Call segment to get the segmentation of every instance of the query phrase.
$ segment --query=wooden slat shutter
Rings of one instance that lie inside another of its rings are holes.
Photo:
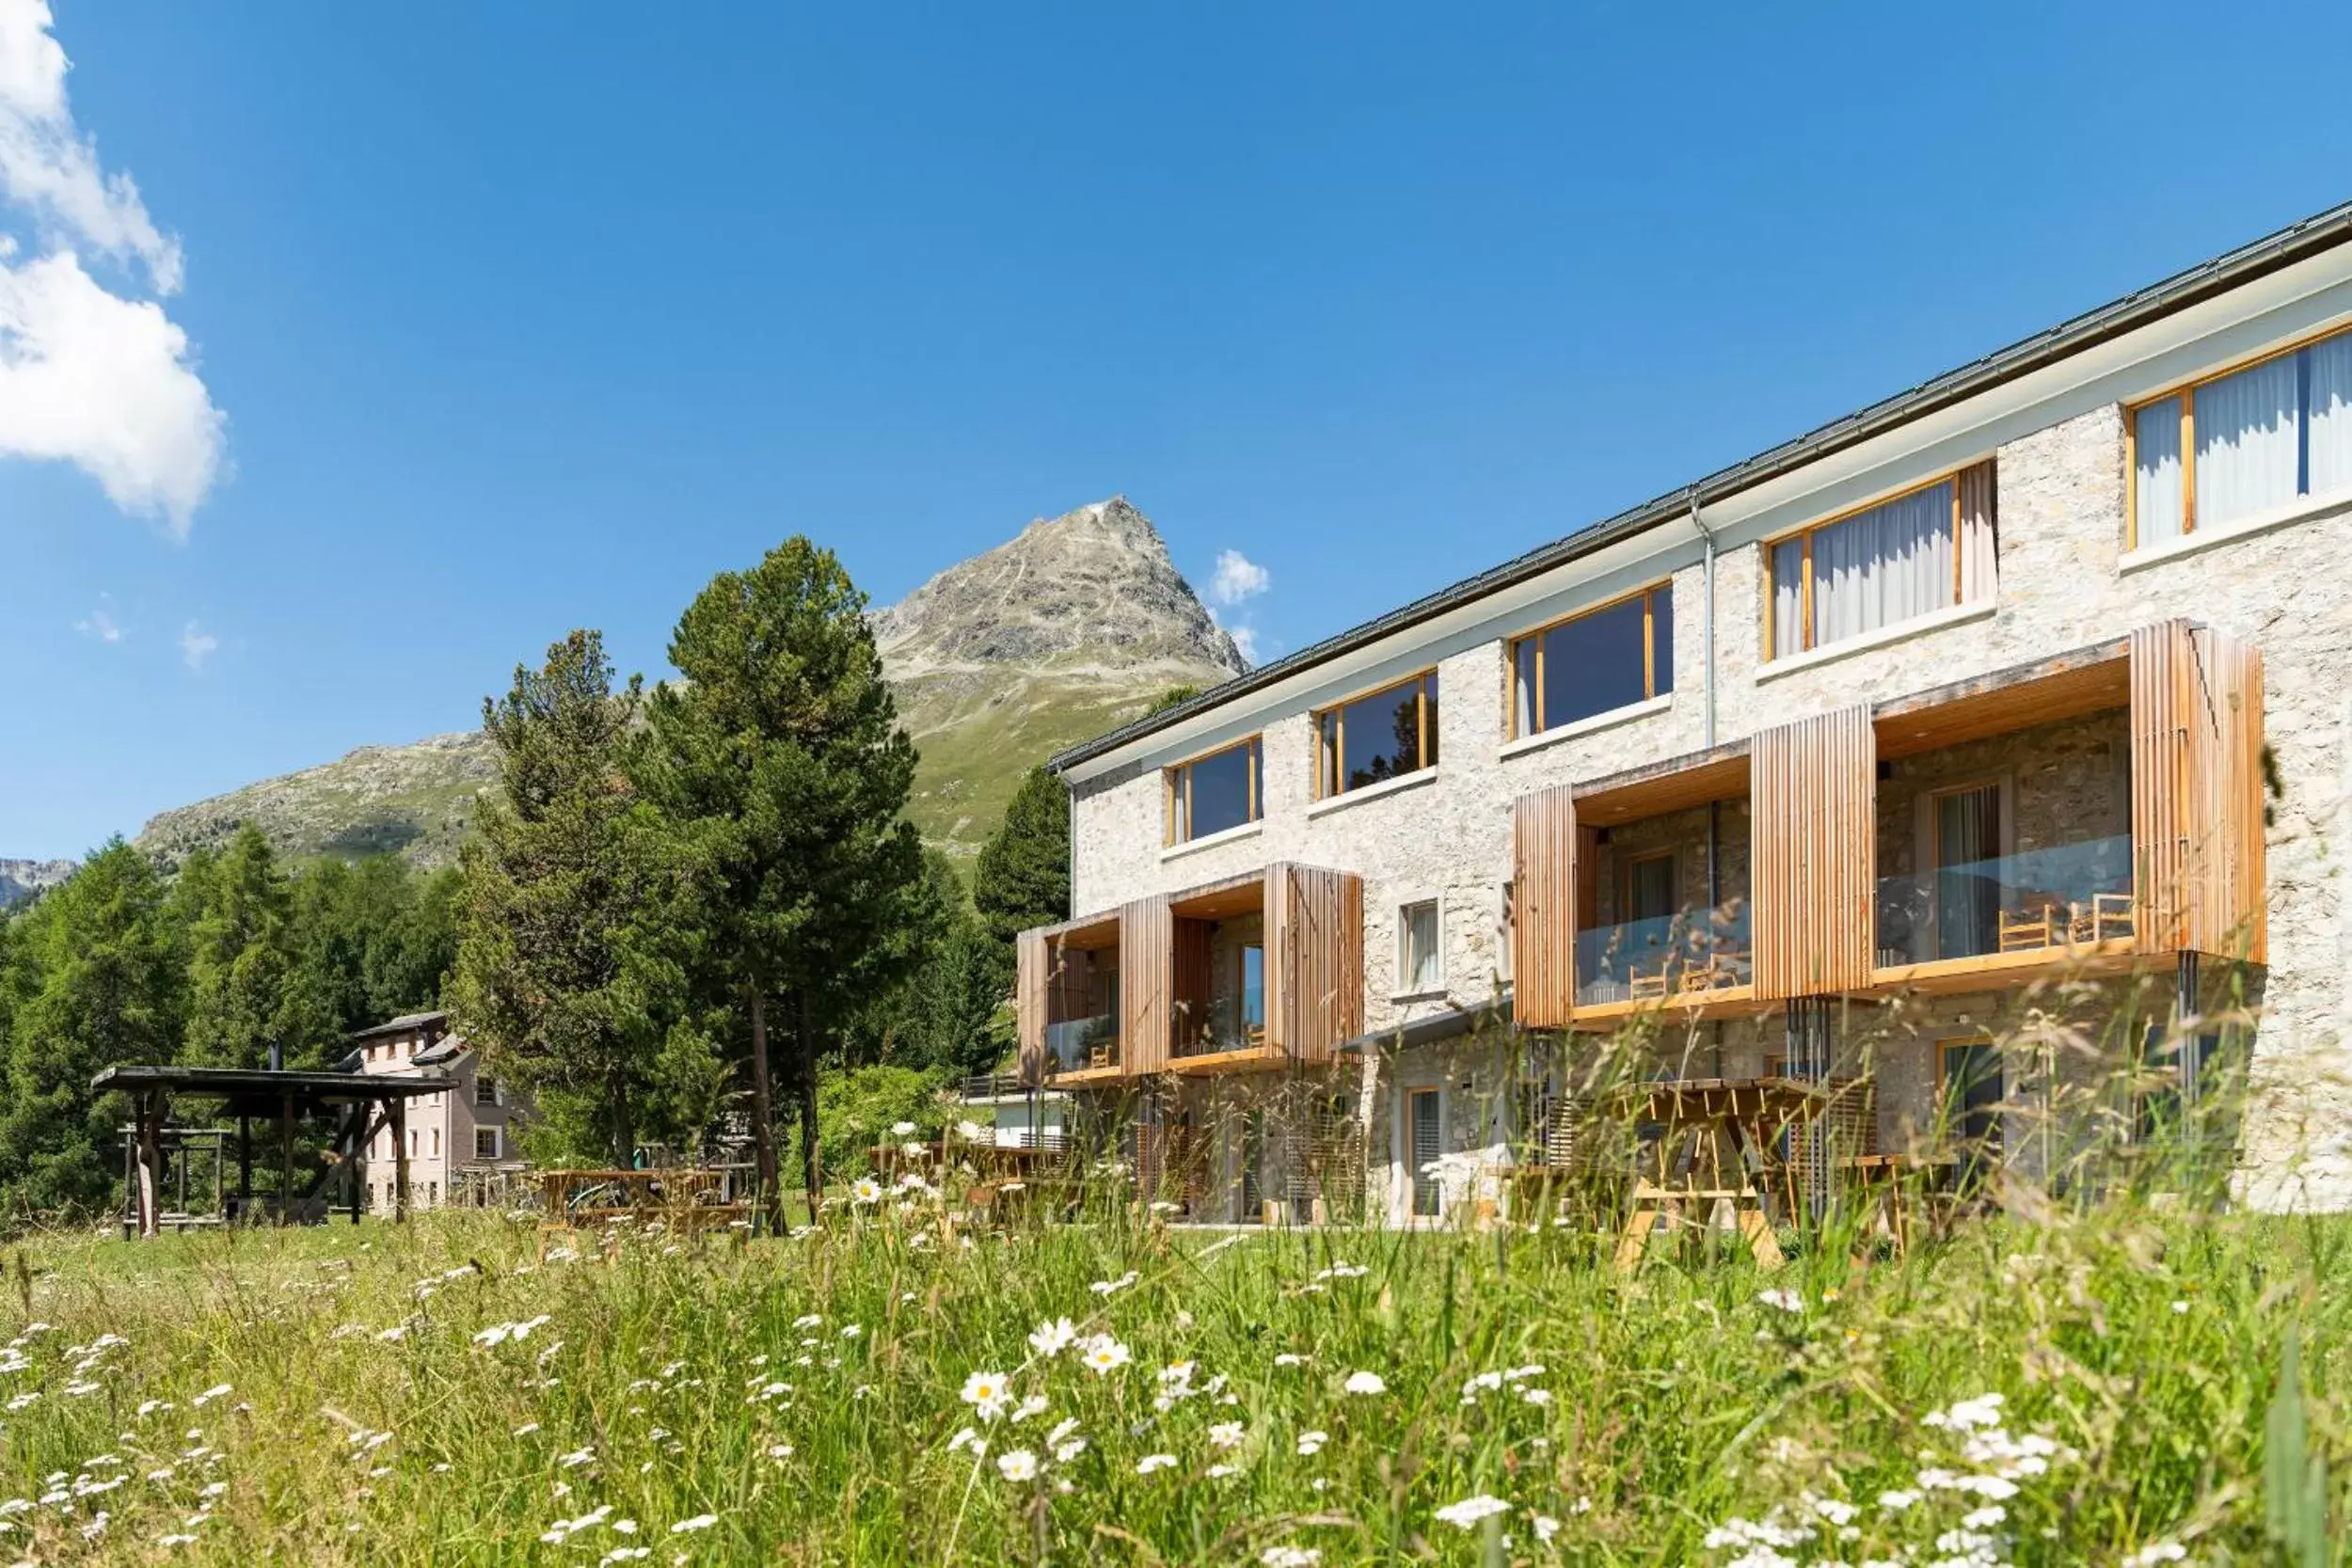
[[[1162,895],[1133,901],[1122,907],[1120,927],[1122,1076],[1136,1076],[1165,1071],[1169,1061],[1172,1006],[1172,923],[1168,900]]]
[[[1016,942],[1017,967],[1015,999],[1019,1077],[1023,1084],[1034,1086],[1041,1083],[1045,1075],[1044,1032],[1047,1022],[1047,944],[1042,929],[1020,931]]]
[[[2135,855],[2135,930],[2138,951],[2153,954],[2188,950],[2266,962],[2266,899],[2265,884],[2263,667],[2258,648],[2177,618],[2135,630],[2131,641],[2132,812]]]
[[[1268,1047],[1275,1053],[1308,1065],[1328,1064],[1337,1045],[1362,1033],[1362,880],[1357,874],[1278,862],[1267,868],[1265,886],[1265,975]]]
[[[1758,733],[1751,748],[1755,994],[1764,1000],[1834,993],[1869,985],[1875,952],[1876,738],[1867,705],[1859,705]]]
[[[1575,993],[1574,947],[1579,908],[1578,835],[1572,794],[1567,786],[1557,786],[1520,797],[1514,804],[1513,955],[1514,1013],[1519,1026],[1533,1028],[1562,1028],[1569,1024]]]

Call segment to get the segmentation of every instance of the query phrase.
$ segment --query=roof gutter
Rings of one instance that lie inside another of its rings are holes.
[[[1709,505],[2047,366],[2352,239],[2352,202],[2346,202],[2055,326],[1699,480],[1232,679],[1053,757],[1046,766],[1058,773],[1331,659],[1561,566],[1683,515]]]

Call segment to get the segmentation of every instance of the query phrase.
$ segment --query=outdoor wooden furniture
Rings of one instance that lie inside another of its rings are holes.
[[[1629,988],[1630,996],[1636,1000],[1663,998],[1668,992],[1668,964],[1661,960],[1656,972],[1649,973],[1637,968],[1629,968]]]
[[[1630,1272],[1661,1238],[1707,1227],[1721,1206],[1730,1205],[1735,1225],[1760,1266],[1772,1269],[1784,1261],[1764,1206],[1782,1171],[1781,1132],[1818,1119],[1848,1085],[1775,1077],[1664,1081],[1629,1087],[1618,1093],[1625,1112],[1664,1129],[1633,1181],[1629,1216],[1615,1256],[1618,1268]]]
[[[2074,917],[2072,908],[2051,895],[2026,895],[2016,914],[2004,911],[1997,914],[1998,951],[2005,953],[2056,946],[2062,939],[2062,932],[2071,928]]]
[[[2094,894],[2087,905],[2074,905],[2072,933],[2075,941],[2096,942],[2136,934],[2132,895],[2128,893]]]
[[[538,1173],[543,1204],[542,1232],[589,1228],[618,1222],[642,1224],[659,1221],[670,1229],[688,1233],[726,1226],[751,1215],[750,1204],[721,1202],[722,1172],[693,1167],[658,1167],[644,1169],[590,1169],[548,1170]]]

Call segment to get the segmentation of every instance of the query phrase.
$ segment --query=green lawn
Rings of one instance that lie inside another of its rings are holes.
[[[2136,1212],[1973,1225],[1905,1259],[1857,1266],[1845,1245],[1819,1244],[1771,1276],[1740,1263],[1655,1261],[1629,1281],[1609,1270],[1601,1239],[1569,1234],[1176,1233],[1119,1220],[1009,1235],[962,1234],[924,1198],[841,1212],[796,1239],[685,1246],[656,1233],[548,1254],[531,1223],[481,1215],[135,1243],[62,1237],[25,1244],[9,1261],[4,1466],[0,1545],[40,1560],[499,1562],[2112,1562],[2166,1541],[2201,1561],[2269,1562],[2267,1505],[2311,1484],[2311,1455],[2332,1449],[2336,1519],[2344,1519],[2343,1347],[2352,1336],[2352,1223]],[[2279,1401],[2280,1357],[2298,1334],[2309,1399]],[[1079,1342],[1043,1354],[1030,1335],[1067,1317]]]

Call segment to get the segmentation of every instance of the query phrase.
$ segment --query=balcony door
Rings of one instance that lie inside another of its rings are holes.
[[[1937,793],[1931,797],[1934,874],[1935,958],[1950,958],[1988,954],[1996,951],[2002,895],[1999,862],[2003,843],[2002,789],[1996,782]]]
[[[1990,1039],[1977,1037],[1938,1042],[1939,1117],[1954,1155],[1956,1185],[1963,1191],[1972,1191],[1980,1186],[1997,1159],[2002,1146],[2002,1104],[2007,1096],[2003,1064],[1999,1050]]]

